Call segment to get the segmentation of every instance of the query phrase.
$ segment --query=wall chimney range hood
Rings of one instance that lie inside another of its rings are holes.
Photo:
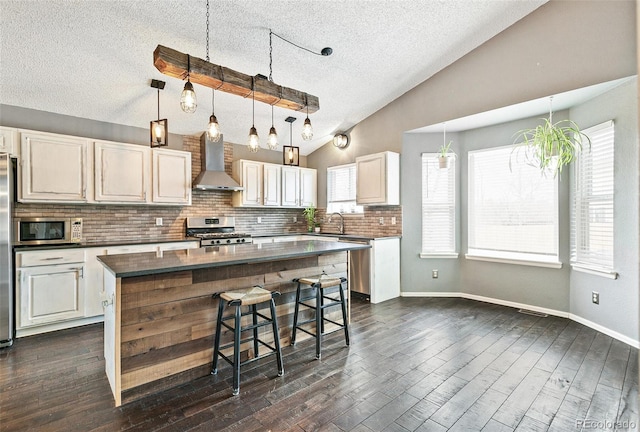
[[[193,189],[204,190],[222,190],[239,191],[244,189],[225,172],[224,161],[224,146],[223,137],[221,136],[218,142],[214,142],[207,139],[206,133],[203,133],[200,139],[201,145],[201,156],[202,170],[193,183]]]

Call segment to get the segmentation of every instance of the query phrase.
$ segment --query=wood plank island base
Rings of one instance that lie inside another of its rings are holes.
[[[316,275],[324,272],[331,276],[348,276],[349,251],[371,247],[363,244],[310,240],[257,245],[247,244],[234,246],[214,247],[159,253],[142,253],[98,257],[105,267],[104,277],[105,295],[104,345],[105,369],[117,406],[209,374],[211,365],[217,308],[216,293],[258,285],[270,290],[277,290],[282,294],[277,300],[277,312],[282,346],[289,346],[295,298],[294,278]],[[242,346],[243,358],[255,356],[249,346]],[[223,333],[223,341],[230,338],[230,331]],[[269,334],[261,335],[268,342]]]

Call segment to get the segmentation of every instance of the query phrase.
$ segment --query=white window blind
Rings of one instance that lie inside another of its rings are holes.
[[[422,257],[431,255],[452,254],[456,253],[455,220],[456,197],[455,190],[456,158],[454,154],[450,156],[448,169],[439,169],[438,153],[422,153]]]
[[[513,146],[509,146],[469,152],[468,231],[468,253],[470,258],[493,258],[499,260],[527,261],[559,265],[558,260],[558,186],[557,179],[542,174],[539,168],[517,161],[515,157],[511,158]]]
[[[336,166],[327,168],[327,213],[339,212],[344,213],[363,213],[363,207],[356,205],[356,164],[348,164],[346,165]]]
[[[612,120],[582,131],[591,139],[590,151],[585,148],[577,158],[574,169],[573,196],[573,206],[571,218],[572,250],[571,257],[572,263],[594,270],[612,271],[614,266],[613,254],[614,250],[614,125]]]

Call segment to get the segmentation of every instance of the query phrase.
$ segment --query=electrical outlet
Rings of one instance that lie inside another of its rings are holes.
[[[261,217],[257,217],[257,223],[260,224],[262,223],[262,219]]]
[[[163,218],[156,218],[155,221],[156,226],[162,226],[163,224]]]
[[[392,225],[396,225],[396,217],[391,217],[391,223]]]
[[[297,216],[293,216],[293,223],[297,223]]]
[[[438,271],[439,270],[436,269],[432,270],[432,278],[434,278],[434,279],[438,278]]]
[[[379,219],[379,225],[384,225],[384,219],[385,218],[381,217]]]
[[[599,293],[594,291],[592,293],[592,303],[597,304],[599,304]]]

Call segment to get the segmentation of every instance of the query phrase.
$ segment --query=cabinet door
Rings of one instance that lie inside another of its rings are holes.
[[[84,317],[84,263],[75,265],[41,266],[20,269],[17,280],[17,296],[19,300],[17,329]]]
[[[242,201],[243,205],[262,205],[262,163],[258,162],[242,161],[242,185],[244,189],[242,192]]]
[[[317,203],[317,171],[314,169],[304,168],[300,168],[300,207],[307,207],[312,206],[316,207]]]
[[[191,153],[186,152],[162,149],[153,149],[152,155],[153,155],[152,175],[153,203],[159,203],[191,204]]]
[[[19,134],[17,129],[13,128],[4,127],[0,126],[0,153],[8,153],[11,155],[16,155],[18,148],[18,138]]]
[[[23,132],[21,136],[21,171],[19,193],[19,200],[24,202],[38,201],[83,202],[87,201],[87,179],[88,143],[87,139],[45,133]]]
[[[149,176],[149,148],[142,146],[97,141],[94,148],[95,160],[95,200],[102,202],[116,202],[143,203],[147,202],[147,184]]]
[[[104,286],[103,279],[104,267],[101,262],[97,261],[96,257],[107,254],[106,249],[102,248],[86,248],[85,283],[85,317],[90,317],[102,315],[103,311],[102,301],[104,297]]]
[[[282,173],[282,207],[299,207],[300,173],[300,169],[297,167],[287,167],[283,166],[281,169]]]
[[[384,153],[372,155],[356,158],[356,171],[357,175],[356,188],[356,200],[358,204],[378,204],[386,202],[386,159]]]
[[[281,206],[281,166],[274,164],[263,164],[263,175],[264,197],[263,204],[266,206]]]

